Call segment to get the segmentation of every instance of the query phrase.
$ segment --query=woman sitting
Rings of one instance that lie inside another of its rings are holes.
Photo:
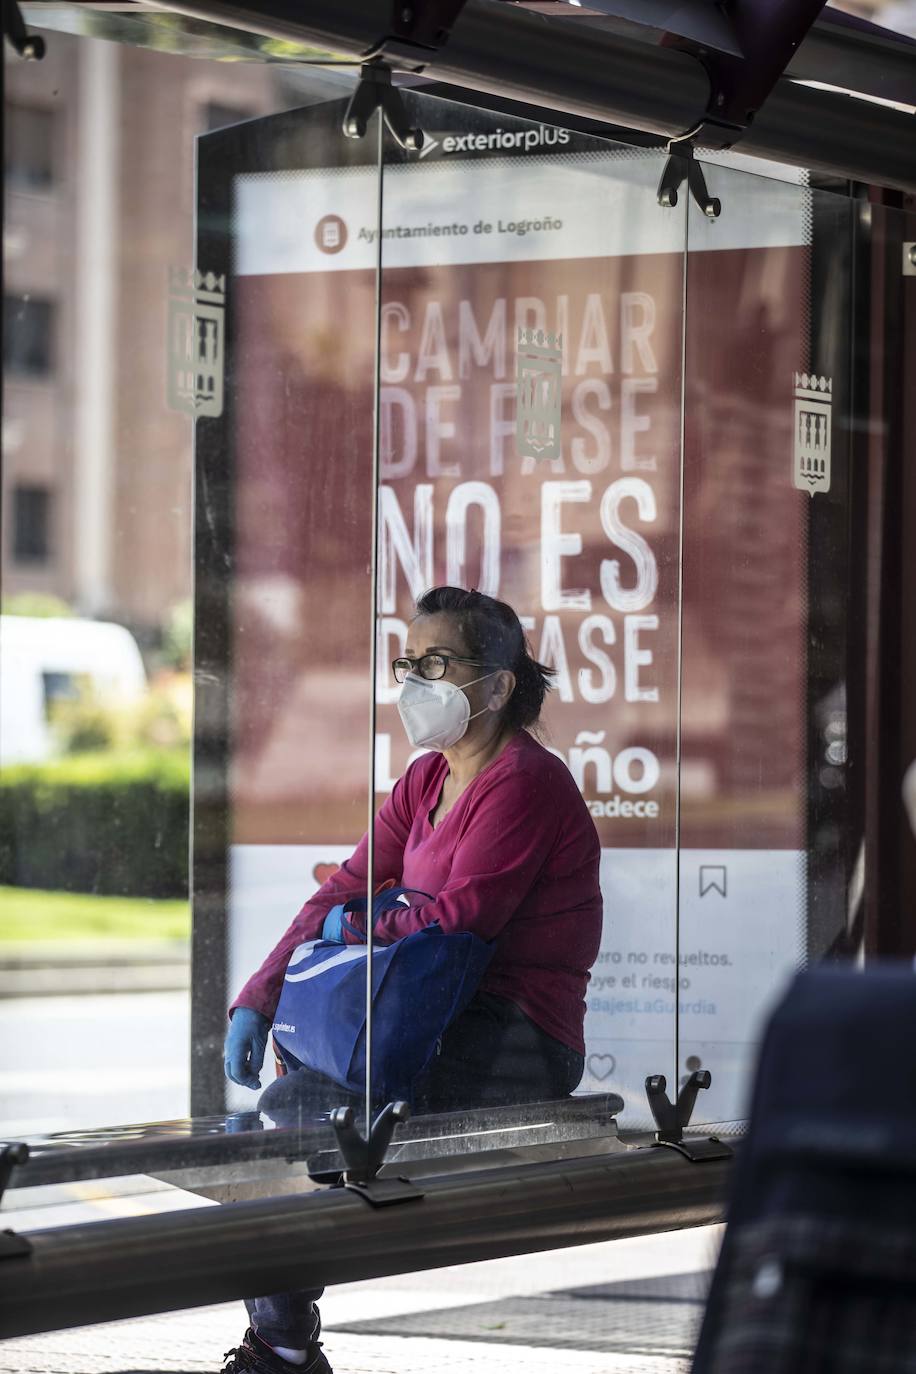
[[[429,900],[383,913],[374,929],[385,944],[437,922],[443,933],[469,931],[496,945],[494,955],[476,995],[443,1035],[440,1050],[414,1087],[414,1110],[438,1112],[560,1098],[575,1090],[584,1070],[584,993],[599,946],[602,918],[597,831],[566,765],[533,737],[551,673],[531,657],[518,616],[507,604],[473,591],[440,586],[420,598],[404,656],[393,663],[395,676],[403,685],[398,709],[411,744],[433,750],[413,763],[380,810],[375,825],[374,879],[433,895]],[[237,1083],[255,1088],[289,956],[300,943],[320,937],[330,907],[367,891],[367,838],[309,901],[233,1004],[226,1054],[226,1074]],[[317,1289],[247,1301],[251,1327],[223,1374],[288,1374],[293,1366],[312,1374],[330,1374],[318,1338]],[[345,1101],[341,1091],[305,1068],[272,1083],[260,1102],[272,1112],[308,1103],[328,1109]]]

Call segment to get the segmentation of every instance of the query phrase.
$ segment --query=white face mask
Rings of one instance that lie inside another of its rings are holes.
[[[398,702],[398,710],[411,746],[441,750],[449,748],[465,735],[469,721],[484,713],[487,707],[471,715],[469,701],[463,689],[443,679],[431,680],[409,673],[403,685]],[[469,686],[495,674],[491,672],[465,685]]]

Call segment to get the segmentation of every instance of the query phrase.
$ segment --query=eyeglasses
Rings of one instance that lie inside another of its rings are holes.
[[[451,654],[437,653],[429,653],[418,658],[402,657],[392,660],[392,671],[397,682],[403,683],[410,672],[415,672],[428,681],[444,678],[450,663],[457,662],[479,667],[492,667],[493,665]]]

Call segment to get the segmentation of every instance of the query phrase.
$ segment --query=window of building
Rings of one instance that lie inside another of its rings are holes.
[[[253,117],[253,111],[248,108],[214,101],[205,103],[203,110],[205,132],[211,132],[232,125],[237,124]]]
[[[17,485],[13,491],[13,554],[15,561],[23,563],[48,563],[51,550],[50,528],[52,499],[50,488],[37,485]]]
[[[91,688],[91,678],[89,674],[79,674],[63,671],[43,671],[41,675],[45,719],[50,720],[54,717],[56,709],[60,704],[76,703]]]
[[[7,104],[4,117],[5,172],[9,187],[34,190],[48,189],[54,181],[54,159],[55,115],[52,110],[25,105]]]
[[[3,311],[3,349],[4,367],[7,373],[15,376],[41,378],[51,373],[54,365],[54,346],[55,302],[32,296],[4,296]]]

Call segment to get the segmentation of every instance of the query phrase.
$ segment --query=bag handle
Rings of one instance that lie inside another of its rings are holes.
[[[373,929],[382,915],[387,911],[397,908],[406,909],[411,904],[401,901],[401,897],[415,894],[431,901],[433,896],[421,890],[398,887],[391,887],[375,896],[373,900],[372,925]],[[366,940],[366,933],[347,920],[347,912],[358,913],[365,913],[368,905],[366,897],[356,897],[348,900],[344,905],[341,915],[341,927],[362,941]]]

